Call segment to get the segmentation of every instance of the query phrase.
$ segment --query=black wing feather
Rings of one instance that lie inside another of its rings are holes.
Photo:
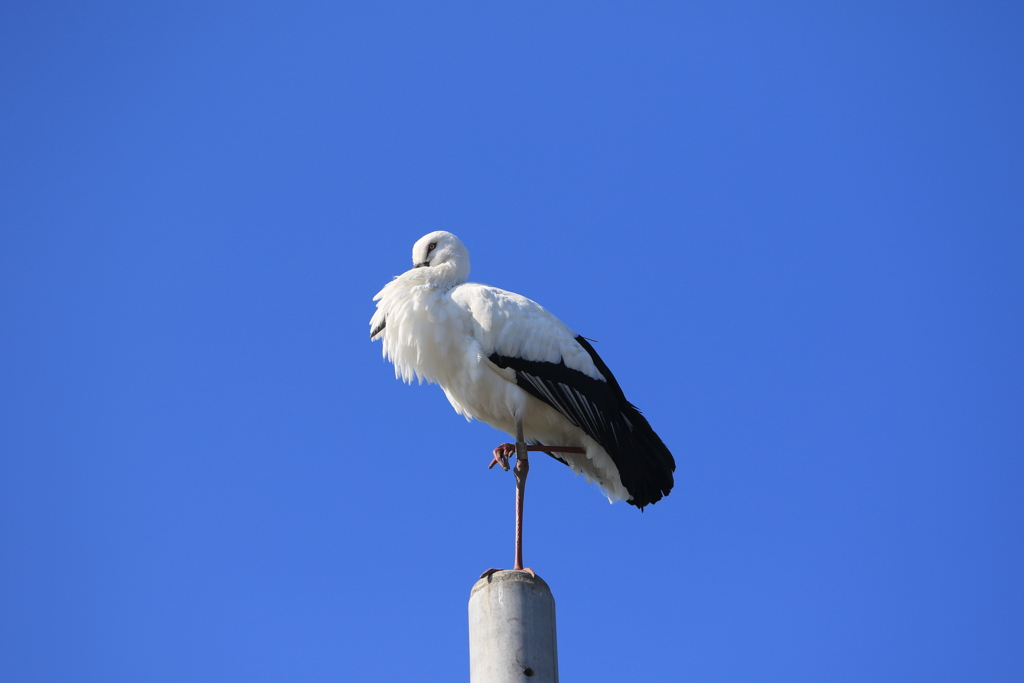
[[[563,361],[556,363],[526,360],[494,354],[488,359],[500,368],[511,368],[515,371],[518,385],[536,398],[550,405],[601,445],[616,464],[623,484],[632,497],[630,503],[640,508],[658,501],[673,488],[675,459],[637,408],[628,402],[613,375],[587,340],[577,335],[576,340],[590,355],[597,368],[607,381],[594,379],[581,372],[567,367]]]

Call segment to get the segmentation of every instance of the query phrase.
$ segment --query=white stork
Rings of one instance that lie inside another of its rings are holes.
[[[419,239],[412,250],[414,268],[394,278],[374,298],[378,307],[370,322],[371,340],[383,339],[383,355],[394,364],[396,377],[439,384],[456,411],[468,419],[477,419],[516,438],[517,446],[505,443],[494,450],[494,461],[507,470],[509,455],[516,453],[517,506],[516,569],[522,569],[521,552],[522,504],[528,464],[526,450],[545,451],[601,488],[611,503],[621,499],[640,508],[658,501],[672,489],[675,459],[638,410],[627,401],[616,380],[590,343],[533,300],[498,288],[466,282],[471,268],[468,251],[456,235],[438,230]]]

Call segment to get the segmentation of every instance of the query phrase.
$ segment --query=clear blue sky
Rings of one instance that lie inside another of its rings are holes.
[[[367,336],[373,293],[409,265],[412,242],[435,228],[459,234],[473,254],[473,279],[530,295],[589,337],[674,453],[679,465],[673,495],[644,512],[606,500],[556,462],[537,456],[530,482],[525,559],[552,585],[557,600],[563,681],[1024,681],[1024,11],[1020,3],[597,3],[101,3],[19,3],[0,8],[0,673],[2,681],[456,681],[468,678],[466,600],[479,572],[512,563],[513,479],[485,466],[502,435],[456,416],[438,387],[401,385]]]

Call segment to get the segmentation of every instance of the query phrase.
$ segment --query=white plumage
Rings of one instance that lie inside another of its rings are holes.
[[[560,453],[556,457],[589,481],[598,483],[610,501],[628,500],[641,507],[671,490],[674,462],[669,452],[635,409],[624,398],[611,374],[589,344],[539,304],[520,295],[484,285],[466,282],[470,268],[469,254],[462,242],[449,232],[437,231],[422,237],[413,247],[414,268],[396,277],[376,295],[377,309],[370,322],[372,339],[383,339],[383,355],[394,364],[396,375],[408,383],[415,379],[440,385],[455,410],[468,419],[478,419],[514,437],[516,421],[521,418],[527,443],[584,448],[586,454]],[[629,469],[625,484],[620,467]],[[646,445],[652,454],[639,453]]]

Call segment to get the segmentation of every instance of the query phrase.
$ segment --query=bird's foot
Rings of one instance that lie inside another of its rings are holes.
[[[533,578],[537,578],[536,572],[530,568],[526,568],[510,570],[505,570],[501,569],[491,568],[481,574],[480,579],[488,578],[492,575],[498,572],[503,571],[522,571],[530,574]]]
[[[489,470],[496,464],[501,466],[503,470],[507,471],[511,468],[508,463],[510,457],[516,453],[515,444],[503,443],[493,450],[493,461],[488,466]]]

